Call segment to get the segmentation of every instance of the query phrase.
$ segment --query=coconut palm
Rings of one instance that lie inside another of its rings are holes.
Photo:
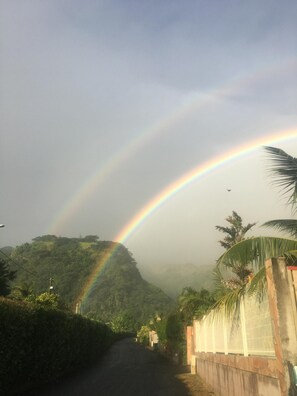
[[[217,226],[215,228],[220,231],[226,234],[223,240],[218,241],[224,248],[228,249],[245,238],[245,234],[257,223],[250,223],[245,226],[243,224],[241,216],[236,212],[232,210],[232,215],[228,216],[225,220],[231,225],[229,227]]]
[[[215,282],[217,287],[218,295],[224,295],[230,290],[236,289],[244,285],[252,274],[252,269],[248,267],[249,263],[237,261],[232,263],[232,266],[227,266],[227,271],[223,274],[219,268],[215,268],[214,274]],[[225,234],[224,239],[219,241],[220,245],[228,250],[237,243],[245,239],[245,234],[257,223],[250,223],[244,226],[241,216],[236,212],[232,210],[232,215],[224,219],[231,225],[228,227],[216,226],[217,229]]]
[[[280,220],[272,220],[263,224],[263,226],[272,227],[278,230],[288,232],[292,238],[268,237],[254,237],[240,241],[232,246],[218,259],[217,263],[218,271],[222,268],[231,268],[236,267],[240,262],[243,267],[252,266],[255,275],[249,278],[248,282],[244,283],[228,293],[219,300],[217,306],[224,306],[230,313],[231,307],[236,308],[241,297],[247,293],[261,293],[265,285],[265,271],[264,266],[265,260],[274,257],[286,256],[291,258],[297,256],[297,220],[291,219],[282,219]],[[270,169],[275,183],[280,186],[284,195],[288,196],[287,202],[292,208],[292,213],[296,214],[297,192],[297,158],[292,157],[282,150],[274,147],[265,147],[273,163]]]

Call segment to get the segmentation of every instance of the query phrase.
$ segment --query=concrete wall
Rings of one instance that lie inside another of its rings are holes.
[[[275,358],[235,355],[226,355],[222,353],[213,353],[195,352],[193,329],[187,329],[188,343],[188,362],[191,362],[191,373],[198,373],[203,380],[213,388],[215,395],[222,396],[297,396],[296,378],[294,374],[294,368],[297,372],[297,267],[287,267],[284,258],[266,260],[266,273],[269,302],[269,309],[272,321]]]
[[[273,396],[277,396],[281,395],[280,385],[278,377],[277,364],[276,360],[272,359],[256,357],[245,357],[238,355],[231,355],[204,353],[199,353],[192,356],[192,372],[198,373],[204,381],[212,387],[215,395],[222,396]]]

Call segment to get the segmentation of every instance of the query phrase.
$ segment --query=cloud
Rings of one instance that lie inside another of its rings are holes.
[[[7,226],[1,233],[1,244],[18,244],[46,232],[95,173],[107,174],[90,195],[86,194],[70,217],[58,229],[56,233],[70,235],[99,234],[102,239],[113,239],[137,211],[168,184],[198,164],[241,143],[276,130],[283,130],[296,125],[296,57],[296,1],[251,1],[247,2],[227,1],[119,1],[56,1],[44,2],[29,0],[25,2],[5,1],[1,3],[0,120],[2,133],[0,151],[0,221]],[[166,260],[184,260],[184,252],[168,248],[173,245],[185,245],[196,261],[198,238],[202,246],[214,243],[213,226],[221,223],[231,210],[237,210],[248,221],[254,221],[255,206],[259,205],[264,179],[257,179],[254,187],[246,171],[231,173],[220,173],[214,184],[205,182],[202,189],[176,202],[171,210],[165,206],[130,243],[140,260],[148,262]],[[225,184],[238,186],[230,198],[225,195]],[[155,240],[160,240],[160,249],[149,255]],[[187,220],[188,212],[198,219],[198,224]],[[247,189],[260,191],[247,199]],[[251,166],[250,175],[258,172]]]

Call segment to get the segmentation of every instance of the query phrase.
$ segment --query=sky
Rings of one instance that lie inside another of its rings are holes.
[[[71,237],[98,235],[101,240],[116,240],[126,226],[148,203],[169,185],[196,167],[243,145],[247,146],[261,137],[276,135],[283,136],[286,131],[295,131],[296,137],[273,143],[292,155],[297,156],[297,4],[295,0],[241,0],[134,1],[106,0],[2,0],[0,4],[0,222],[6,225],[0,229],[0,246],[17,246],[45,233]],[[213,265],[222,251],[218,241],[224,236],[215,229],[215,225],[226,225],[225,219],[234,210],[243,217],[243,223],[258,222],[251,235],[270,235],[271,231],[259,226],[269,219],[291,217],[291,212],[276,186],[272,184],[268,170],[270,162],[261,146],[253,151],[237,157],[196,179],[157,208],[124,242],[140,266],[157,266],[190,263],[197,265]]]

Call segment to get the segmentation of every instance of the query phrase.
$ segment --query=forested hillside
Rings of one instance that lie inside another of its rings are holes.
[[[82,238],[69,238],[49,235],[35,238],[31,243],[26,243],[13,249],[9,254],[12,260],[8,260],[10,269],[18,271],[12,284],[12,288],[27,289],[33,290],[36,295],[49,290],[51,285],[52,292],[57,294],[73,311],[78,298],[95,266],[109,249],[116,247],[115,252],[108,264],[102,270],[88,298],[81,304],[82,314],[110,323],[114,326],[122,327],[126,323],[128,328],[135,327],[136,323],[145,323],[154,315],[168,312],[173,305],[172,300],[159,289],[145,281],[141,276],[137,268],[136,263],[131,254],[123,245],[108,241],[99,241],[98,236],[89,236]]]

